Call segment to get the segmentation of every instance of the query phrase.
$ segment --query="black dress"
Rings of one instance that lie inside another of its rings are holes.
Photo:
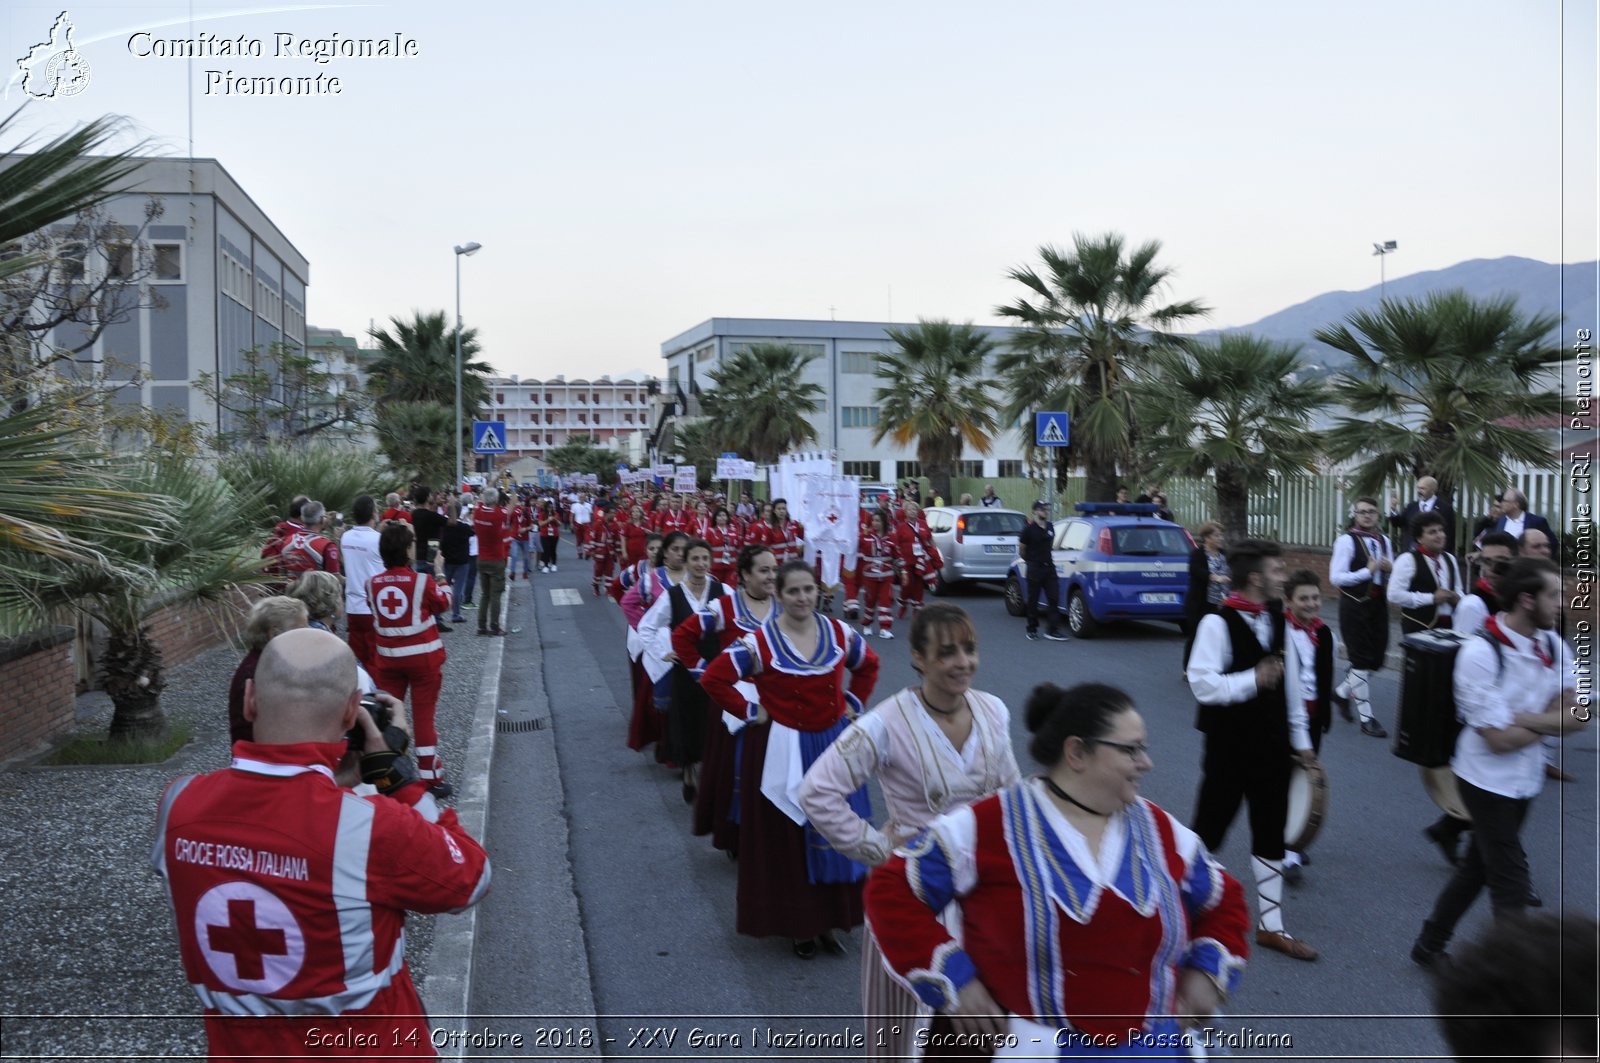
[[[665,747],[667,759],[680,765],[698,764],[703,757],[710,712],[710,702],[698,680],[681,661],[674,663],[671,674],[672,697],[666,715]],[[697,612],[681,582],[669,590],[672,631]],[[699,655],[709,661],[721,651],[720,641],[715,630],[710,630],[703,636]],[[721,597],[723,592],[722,585],[708,576],[707,605]]]

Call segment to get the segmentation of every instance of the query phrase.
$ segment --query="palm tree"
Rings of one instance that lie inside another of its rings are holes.
[[[379,404],[394,402],[428,402],[454,408],[456,400],[455,345],[456,330],[447,325],[445,313],[413,311],[413,319],[408,322],[398,317],[391,318],[392,332],[378,327],[369,331],[380,352],[368,368],[368,390]],[[489,363],[471,360],[481,351],[474,328],[461,331],[461,400],[464,418],[488,405],[490,390],[486,378],[493,370]]]
[[[455,423],[454,407],[419,401],[403,401],[380,404],[376,427],[379,448],[400,480],[430,484],[447,484],[453,481],[455,465],[452,439]]]
[[[110,536],[98,541],[114,564],[70,562],[18,572],[17,577],[37,611],[35,622],[47,621],[61,608],[92,618],[106,627],[109,642],[101,662],[103,685],[114,705],[110,739],[135,740],[159,735],[165,727],[159,698],[165,682],[162,648],[152,637],[148,623],[157,611],[170,605],[220,601],[239,587],[266,579],[255,532],[245,515],[257,501],[249,494],[242,494],[197,462],[163,456],[143,461],[127,471],[130,489],[164,499],[169,508],[158,534],[144,537]]]
[[[681,420],[674,424],[672,454],[678,464],[695,466],[698,481],[703,485],[709,484],[713,476],[719,456],[729,448],[721,434],[718,423],[708,418]]]
[[[996,362],[1011,400],[1003,415],[1009,423],[1035,410],[1066,410],[1071,418],[1072,446],[1057,452],[1057,484],[1064,487],[1068,462],[1085,467],[1089,501],[1113,500],[1119,465],[1125,465],[1133,454],[1136,424],[1128,391],[1128,384],[1143,373],[1151,352],[1182,343],[1167,330],[1209,312],[1197,301],[1155,305],[1172,272],[1154,263],[1162,245],[1152,240],[1125,254],[1124,238],[1118,233],[1092,238],[1076,233],[1071,254],[1048,245],[1039,248],[1044,273],[1027,266],[1008,273],[1030,293],[1011,304],[997,307],[995,312],[1025,331]]]
[[[732,449],[760,464],[774,464],[783,453],[818,439],[811,418],[822,411],[823,387],[814,383],[801,383],[800,376],[816,355],[803,353],[783,344],[751,344],[707,375],[716,388],[702,397],[704,410]]]
[[[935,495],[952,499],[951,475],[965,445],[987,454],[997,427],[991,382],[984,377],[985,360],[994,349],[994,343],[970,323],[955,325],[946,320],[920,320],[916,328],[887,330],[899,350],[879,357],[875,375],[884,383],[873,395],[880,406],[879,420],[872,436],[875,444],[890,436],[902,447],[915,440],[918,459]]]
[[[1390,475],[1434,476],[1440,497],[1455,507],[1455,489],[1462,484],[1495,491],[1508,482],[1508,461],[1553,468],[1557,462],[1548,443],[1525,424],[1563,409],[1560,393],[1547,387],[1549,371],[1572,356],[1553,339],[1561,320],[1555,314],[1522,315],[1513,296],[1476,299],[1458,290],[1432,293],[1420,299],[1384,300],[1378,310],[1353,312],[1346,323],[1318,330],[1314,338],[1351,356],[1352,365],[1334,378],[1333,394],[1349,411],[1328,434],[1327,449],[1334,460],[1363,459],[1354,471],[1353,486],[1358,492],[1375,493]]]
[[[1319,450],[1317,437],[1306,429],[1306,423],[1328,400],[1322,381],[1301,375],[1297,346],[1232,332],[1209,342],[1153,352],[1149,364],[1151,373],[1134,386],[1135,412],[1144,431],[1140,444],[1153,476],[1202,477],[1213,474],[1218,516],[1231,541],[1246,536],[1249,490],[1268,487],[1274,479],[1314,473]]]

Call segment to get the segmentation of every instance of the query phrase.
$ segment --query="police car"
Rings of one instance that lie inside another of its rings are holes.
[[[1188,563],[1194,544],[1182,525],[1155,517],[1157,505],[1132,503],[1077,503],[1076,515],[1056,523],[1052,555],[1058,575],[1061,599],[1058,604],[1074,637],[1092,637],[1103,623],[1125,619],[1182,622],[1188,581]],[[1020,557],[1010,565],[1005,584],[1006,608],[1012,616],[1024,616],[1026,582]]]

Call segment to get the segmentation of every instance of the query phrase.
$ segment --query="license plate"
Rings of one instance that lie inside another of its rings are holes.
[[[1177,593],[1141,593],[1140,600],[1142,604],[1177,604],[1179,599]]]
[[[986,544],[984,548],[985,554],[998,554],[1015,553],[1015,548],[1008,544]]]

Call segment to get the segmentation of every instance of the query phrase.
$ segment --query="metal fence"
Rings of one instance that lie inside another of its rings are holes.
[[[1251,493],[1248,510],[1248,535],[1296,545],[1329,545],[1349,524],[1353,497],[1346,474],[1337,472],[1276,482],[1271,488]],[[1509,484],[1527,495],[1529,511],[1545,516],[1559,533],[1565,529],[1580,500],[1589,501],[1563,471],[1513,467]],[[1177,521],[1192,529],[1216,516],[1215,488],[1212,479],[1168,480],[1162,488]],[[951,492],[957,499],[966,491],[978,499],[985,486],[992,483],[1005,506],[1026,511],[1035,500],[1051,496],[1045,482],[1021,478],[954,478]],[[1458,487],[1455,503],[1462,536],[1470,532],[1474,521],[1487,513],[1496,493]],[[1388,513],[1390,494],[1397,496],[1399,509],[1416,496],[1414,478],[1388,481],[1378,495],[1379,508]],[[1070,512],[1071,506],[1086,497],[1086,478],[1070,477],[1066,489],[1057,499],[1057,513]]]

